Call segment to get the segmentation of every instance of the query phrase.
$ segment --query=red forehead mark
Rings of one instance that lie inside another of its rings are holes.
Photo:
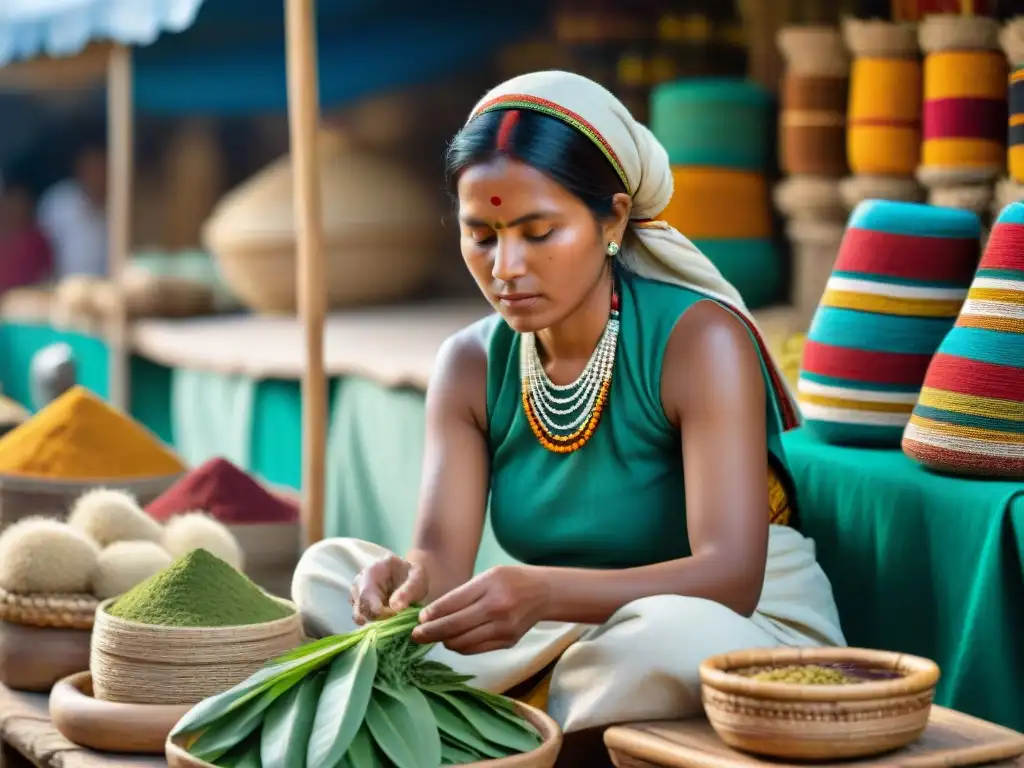
[[[492,206],[499,207],[501,206],[502,202],[501,198],[497,196],[493,196],[489,199]]]

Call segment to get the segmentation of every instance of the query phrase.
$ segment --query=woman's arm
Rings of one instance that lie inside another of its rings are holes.
[[[486,348],[476,324],[447,339],[439,351],[436,366],[427,390],[426,403],[426,437],[419,508],[413,544],[406,559],[423,567],[428,577],[429,600],[433,600],[469,580],[472,576],[483,530],[489,484],[489,461],[486,440]]]
[[[692,557],[626,570],[591,570],[560,568],[531,568],[543,584],[547,599],[543,619],[587,623],[604,623],[617,609],[634,600],[653,595],[670,594],[706,598],[720,603],[743,615],[752,614],[760,598],[767,555],[768,519],[767,449],[765,388],[758,353],[745,326],[727,310],[710,302],[701,302],[683,315],[672,334],[665,353],[662,377],[662,399],[667,416],[680,426],[682,437],[682,462],[685,467],[686,513]]]

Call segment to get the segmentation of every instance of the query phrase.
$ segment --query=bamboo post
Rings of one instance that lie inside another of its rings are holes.
[[[307,547],[323,538],[323,517],[325,501],[325,467],[327,404],[327,384],[324,370],[323,345],[326,296],[320,182],[317,160],[317,134],[319,126],[319,104],[315,13],[315,0],[285,0],[288,106],[297,229],[298,307],[305,331],[307,361],[302,380],[303,424],[303,496],[302,513],[303,545]]]
[[[128,320],[125,302],[119,287],[130,257],[131,245],[133,165],[134,146],[132,66],[131,50],[123,45],[113,45],[110,50],[107,75],[108,145],[108,190],[107,194],[108,258],[109,277],[118,288],[115,292],[114,315],[107,326],[109,353],[109,388],[110,400],[114,406],[126,412],[130,412],[129,356]]]

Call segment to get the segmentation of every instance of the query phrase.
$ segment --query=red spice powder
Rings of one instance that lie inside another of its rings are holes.
[[[157,521],[165,521],[175,515],[190,511],[203,510],[224,524],[293,523],[299,519],[299,505],[269,491],[247,473],[221,457],[209,460],[180,479],[145,509]]]

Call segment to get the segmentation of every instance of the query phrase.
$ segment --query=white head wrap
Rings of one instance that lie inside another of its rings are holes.
[[[640,276],[685,287],[725,304],[746,320],[756,333],[756,324],[736,288],[723,277],[715,265],[684,235],[656,217],[668,206],[674,188],[672,171],[667,152],[647,127],[636,121],[622,103],[604,87],[580,75],[561,71],[543,71],[516,77],[499,85],[486,94],[474,108],[469,119],[493,109],[526,109],[542,112],[563,120],[589,136],[602,150],[621,177],[633,203],[631,221],[619,257],[627,268]],[[794,413],[798,413],[784,376],[759,337],[761,351],[768,365],[774,368],[782,397],[788,397]]]

